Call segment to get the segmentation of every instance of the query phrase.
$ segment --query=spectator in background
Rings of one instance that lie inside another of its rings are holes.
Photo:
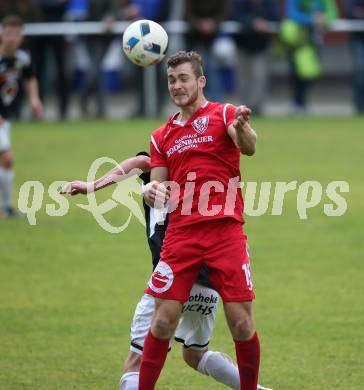
[[[170,10],[170,0],[121,0],[122,8],[121,13],[122,19],[132,21],[143,19],[152,20],[159,23],[165,22],[169,18]],[[133,66],[133,70],[136,74],[135,78],[138,97],[138,100],[136,112],[132,113],[132,116],[144,116],[147,114],[146,109],[145,95],[143,92],[143,86],[146,75],[144,68]],[[158,63],[157,68],[157,110],[159,114],[162,109],[163,100],[165,96],[164,79],[164,71],[162,73],[163,65]]]
[[[1,27],[0,38],[0,217],[17,217],[17,212],[12,205],[12,192],[14,176],[13,167],[13,159],[10,136],[10,128],[11,126],[9,121],[12,117],[13,108],[17,103],[18,94],[24,84],[29,100],[30,106],[35,116],[39,119],[42,115],[42,104],[39,98],[38,91],[38,85],[32,69],[31,59],[29,55],[23,51],[19,49],[23,40],[22,31],[22,21],[20,17],[16,15],[9,15],[3,19]]]
[[[35,22],[39,21],[41,17],[41,13],[39,9],[33,4],[33,0],[0,0],[0,21],[8,15],[15,15],[19,16],[24,23],[28,23]],[[14,101],[11,108],[12,114],[13,119],[20,119],[23,104],[24,96],[23,86],[21,85],[15,103]],[[22,47],[26,52],[31,51],[32,46],[34,41],[37,37],[24,37]]]
[[[278,2],[275,0],[233,0],[232,8],[231,19],[239,22],[243,25],[243,29],[241,33],[235,35],[235,39],[239,52],[239,83],[241,84],[240,91],[240,100],[252,109],[254,113],[260,115],[263,111],[263,107],[267,92],[268,72],[269,68],[268,51],[271,39],[271,31],[270,22],[278,21],[279,17]]]
[[[305,114],[307,111],[307,94],[312,81],[320,75],[321,69],[318,54],[318,50],[322,45],[322,34],[326,25],[335,19],[337,14],[336,3],[332,0],[286,0],[286,18],[281,25],[281,39],[287,49],[290,66],[293,97],[293,114]]]
[[[220,25],[228,16],[231,4],[231,0],[186,0],[185,4],[186,8],[186,20],[189,24],[189,30],[186,34],[186,42],[187,50],[191,50],[199,52],[204,60],[204,68],[209,81],[206,87],[207,91],[207,96],[213,101],[219,101],[222,99],[221,88],[219,81],[218,66],[218,61],[211,49],[213,44],[219,33],[219,29]]]
[[[33,3],[34,0],[0,0],[0,18],[2,19],[8,15],[17,15],[21,18],[24,23],[33,22],[39,20],[40,15],[40,11],[36,4]]]
[[[363,114],[364,112],[364,31],[352,33],[352,47],[354,67],[354,74],[353,93],[354,103],[358,113]],[[364,0],[346,0],[345,6],[346,10],[346,16],[351,19],[360,20],[364,21]]]
[[[47,81],[46,79],[48,60],[47,54],[53,53],[54,62],[56,73],[56,86],[55,90],[58,101],[58,110],[60,119],[66,119],[69,100],[69,81],[66,66],[66,53],[65,40],[64,36],[54,35],[43,35],[33,39],[32,54],[37,78],[39,82],[40,93],[42,100],[44,99]],[[63,22],[66,9],[68,5],[68,0],[33,0],[34,4],[41,13],[41,17],[40,21],[45,22]]]
[[[157,22],[161,22],[166,21],[169,15],[170,9],[170,0],[121,0],[122,8],[122,14],[124,19],[131,20],[137,20],[145,18]]]
[[[105,98],[105,91],[103,86],[103,82],[101,70],[102,62],[113,38],[112,29],[114,21],[118,18],[120,11],[120,0],[70,0],[69,8],[72,12],[67,13],[68,20],[79,21],[104,21],[104,34],[83,36],[79,39],[85,46],[90,63],[90,65],[81,88],[80,97],[80,106],[82,115],[87,116],[91,114],[89,103],[90,103],[90,98],[94,98],[96,109],[95,113],[97,117],[103,117],[106,115]]]

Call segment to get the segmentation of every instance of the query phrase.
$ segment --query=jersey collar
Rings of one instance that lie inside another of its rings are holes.
[[[196,110],[186,122],[183,122],[177,119],[179,117],[180,113],[180,112],[175,113],[171,118],[170,121],[170,123],[174,125],[178,125],[182,127],[189,123],[193,120],[200,114],[201,110],[205,109],[208,106],[209,102],[210,101],[206,101],[203,105]]]

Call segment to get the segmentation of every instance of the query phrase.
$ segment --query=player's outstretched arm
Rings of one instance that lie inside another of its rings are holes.
[[[67,193],[71,195],[84,194],[92,192],[97,191],[110,185],[119,182],[128,178],[134,171],[139,170],[145,173],[150,171],[150,157],[142,155],[134,157],[125,160],[121,162],[115,167],[109,171],[99,179],[93,182],[78,181],[78,180],[70,182],[63,186],[61,190],[63,194]]]
[[[251,111],[248,107],[244,106],[238,106],[235,112],[235,116],[234,121],[228,128],[228,133],[238,148],[239,148],[241,153],[248,156],[252,156],[256,151],[256,147],[257,135],[253,129],[250,124],[250,119]]]

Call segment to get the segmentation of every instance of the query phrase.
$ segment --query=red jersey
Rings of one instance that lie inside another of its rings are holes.
[[[182,226],[208,220],[230,217],[242,222],[244,205],[240,185],[240,152],[227,132],[228,126],[233,122],[236,107],[230,104],[213,103],[208,102],[198,110],[184,123],[177,121],[178,113],[169,118],[165,125],[152,133],[150,149],[151,149],[151,167],[167,167],[169,172],[169,180],[178,183],[179,191],[173,186],[171,194],[169,223],[174,226]]]

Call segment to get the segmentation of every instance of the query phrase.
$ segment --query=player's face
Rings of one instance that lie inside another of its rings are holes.
[[[179,107],[185,107],[194,103],[202,92],[202,90],[205,84],[205,77],[203,76],[197,78],[193,71],[191,63],[184,63],[173,68],[167,68],[168,86],[169,91],[172,101]]]
[[[22,42],[22,33],[20,28],[18,27],[5,27],[2,32],[1,37],[1,42],[3,49],[7,52],[15,52],[20,46]]]

